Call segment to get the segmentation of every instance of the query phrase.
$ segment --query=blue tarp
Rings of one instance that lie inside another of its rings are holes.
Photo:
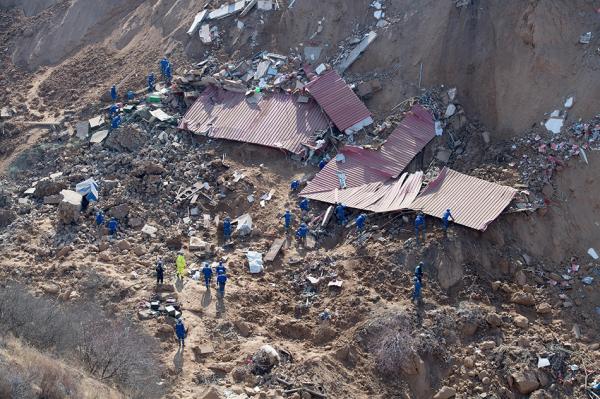
[[[77,192],[84,196],[90,201],[98,201],[98,183],[92,178],[87,179],[81,182],[76,185],[76,192]]]

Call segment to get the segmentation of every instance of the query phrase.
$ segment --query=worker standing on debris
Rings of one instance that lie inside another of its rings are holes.
[[[112,118],[118,114],[119,108],[117,104],[112,104],[109,108],[109,117]]]
[[[204,267],[202,268],[202,272],[204,276],[206,288],[209,290],[213,272],[212,269],[208,263],[209,262],[204,262]]]
[[[217,267],[216,268],[217,275],[224,274],[226,274],[226,269],[222,261],[219,261],[219,263]]]
[[[420,301],[421,291],[421,282],[416,276],[413,278],[414,286],[414,290],[412,298],[413,303],[416,299],[418,303]]]
[[[326,158],[324,158],[320,160],[319,165],[319,169],[321,170],[326,166],[327,162],[325,159]]]
[[[344,205],[340,203],[336,206],[335,210],[336,218],[338,222],[338,224],[345,225],[346,223],[346,216],[345,209],[346,209]]]
[[[157,285],[162,285],[164,280],[164,265],[163,261],[161,257],[158,257],[156,267],[156,271]]]
[[[361,213],[356,219],[356,226],[359,233],[362,232],[363,229],[365,225],[366,219],[366,215],[363,213]]]
[[[232,234],[231,227],[231,219],[228,217],[227,216],[224,220],[223,225],[223,234],[225,242],[229,242],[231,238],[231,232]]]
[[[153,73],[150,73],[147,78],[148,88],[148,92],[150,93],[154,92],[155,88],[155,77]]]
[[[416,241],[418,245],[419,243],[419,237],[422,232],[423,242],[425,241],[425,221],[424,217],[422,213],[420,213],[416,216],[415,221],[415,225]]]
[[[109,236],[110,234],[111,238],[115,236],[117,232],[118,227],[118,223],[117,219],[113,217],[114,218],[111,218],[107,225],[109,232]]]
[[[128,90],[127,95],[127,100],[130,102],[134,100],[135,98],[135,94],[132,90]]]
[[[182,249],[176,259],[176,262],[177,276],[180,280],[181,279],[183,278],[185,273],[186,263],[183,250]]]
[[[421,262],[416,266],[415,271],[415,276],[419,281],[419,283],[422,283],[423,271],[423,262]]]
[[[165,81],[167,85],[169,85],[171,84],[172,76],[171,66],[172,65],[168,64],[165,69]]]
[[[116,101],[118,96],[116,85],[112,85],[110,92],[112,101]]]
[[[120,115],[116,115],[113,119],[112,117],[111,126],[112,129],[117,129],[121,123],[122,120]]]
[[[160,65],[161,73],[164,79],[165,72],[168,65],[169,67],[170,63],[166,57],[162,57],[164,58],[160,60]]]
[[[296,233],[296,235],[297,239],[303,243],[305,242],[309,229],[306,223],[302,223]]]
[[[228,278],[226,274],[219,274],[217,277],[218,290],[221,298],[225,297],[224,296],[226,282]]]
[[[297,191],[299,187],[300,183],[298,180],[293,180],[290,185],[291,191]]]
[[[306,215],[308,212],[310,207],[309,206],[309,202],[308,198],[304,198],[299,204],[299,207],[301,211],[302,215],[302,217],[306,216]]]
[[[286,232],[287,233],[289,233],[289,230],[291,226],[292,216],[291,212],[288,210],[286,210],[284,216],[284,224]]]
[[[447,230],[449,226],[449,219],[451,219],[454,223],[454,218],[451,213],[451,211],[452,210],[448,209],[443,213],[442,219],[443,223],[444,233],[447,234]]]
[[[104,222],[105,218],[104,217],[104,213],[101,211],[103,210],[100,210],[96,212],[95,218],[96,224],[97,226],[101,226]]]
[[[177,338],[178,338],[179,344],[180,348],[181,347],[185,346],[185,342],[186,332],[183,322],[181,318],[178,318],[177,320],[175,329]]]

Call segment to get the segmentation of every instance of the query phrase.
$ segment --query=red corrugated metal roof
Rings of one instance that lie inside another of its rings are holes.
[[[207,133],[211,137],[251,143],[265,146],[285,149],[293,153],[300,154],[303,150],[302,144],[314,144],[314,132],[328,128],[330,123],[314,101],[306,103],[298,103],[295,96],[283,93],[273,93],[265,94],[263,99],[257,104],[252,104],[247,102],[244,94],[222,90],[210,85],[200,96],[187,112],[178,127],[197,133]]]
[[[371,118],[371,114],[365,105],[338,74],[335,70],[331,70],[324,73],[320,76],[306,85],[306,89],[316,100],[340,131],[344,131],[367,119]]]
[[[399,179],[385,183],[380,182],[367,184],[357,187],[350,188],[342,190],[338,189],[306,195],[307,198],[333,204],[337,203],[341,203],[350,208],[366,210],[378,213],[410,209],[411,204],[419,192],[422,183],[423,173],[419,171],[410,175],[406,173]]]
[[[417,197],[411,206],[412,209],[422,211],[427,214],[436,217],[441,218],[446,209],[450,209],[456,223],[475,229],[484,231],[490,223],[494,221],[509,204],[517,193],[516,189],[490,182],[471,176],[466,175],[447,168],[444,168],[436,179],[429,183],[427,187]]]
[[[369,183],[384,182],[398,176],[414,158],[435,135],[435,128],[433,118],[429,111],[418,105],[413,107],[396,129],[392,132],[382,147],[380,151],[376,151],[354,146],[344,146],[340,152],[346,158],[344,163],[332,159],[307,185],[301,193],[302,196],[327,191],[332,191],[340,187],[338,173],[343,173],[346,178],[346,187],[350,188],[362,186]]]

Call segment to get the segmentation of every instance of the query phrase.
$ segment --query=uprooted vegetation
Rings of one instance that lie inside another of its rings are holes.
[[[91,376],[105,383],[114,384],[129,397],[144,398],[157,398],[162,396],[164,391],[157,383],[161,381],[161,367],[156,351],[157,344],[154,339],[143,332],[133,323],[124,319],[111,319],[100,309],[90,303],[68,306],[60,305],[54,300],[32,296],[23,286],[13,285],[0,289],[0,333],[2,337],[16,337],[32,347],[63,359],[73,360]],[[14,382],[20,380],[26,381],[33,376],[4,375],[5,385],[12,387],[14,398],[23,389],[22,384]],[[68,376],[60,370],[49,368],[41,372],[41,381],[62,379],[67,382]],[[68,397],[80,397],[70,392],[77,389],[74,383],[69,384],[59,383],[69,395],[57,396],[39,394],[39,398]]]

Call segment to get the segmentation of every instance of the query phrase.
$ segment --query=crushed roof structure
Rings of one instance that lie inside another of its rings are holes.
[[[417,197],[410,208],[421,211],[431,216],[441,218],[446,209],[450,209],[456,223],[478,230],[484,231],[491,222],[495,220],[510,203],[518,191],[510,187],[504,186],[460,173],[445,167],[436,179],[430,182]]]
[[[311,94],[340,131],[350,134],[355,132],[373,123],[372,115],[365,105],[340,76],[335,70],[330,70],[308,83],[305,87],[307,91]]]
[[[189,130],[198,134],[206,134],[210,137],[250,143],[271,147],[284,149],[292,153],[299,154],[303,153],[304,149],[303,145],[314,146],[315,132],[329,128],[329,121],[315,102],[311,100],[306,103],[297,102],[297,96],[284,93],[271,93],[265,96],[256,104],[247,102],[244,94],[223,90],[213,86],[209,86],[189,109],[184,116],[178,128]]]
[[[363,186],[375,183],[382,184],[398,177],[414,158],[435,136],[435,128],[433,117],[429,111],[416,104],[397,127],[390,135],[379,151],[372,150],[354,146],[344,146],[335,158],[328,162],[326,166],[311,180],[299,195],[323,201],[323,198],[332,198],[333,192],[346,190],[361,187],[366,190]],[[372,191],[373,186],[370,191],[364,192],[355,190],[363,196]],[[345,180],[345,188],[341,187],[340,180]]]
[[[421,188],[424,173],[420,171],[409,175],[405,172],[399,179],[391,181],[371,183],[356,187],[344,189],[335,189],[330,191],[326,191],[306,196],[308,198],[332,204],[341,203],[350,208],[368,210],[376,213],[396,211],[404,209],[409,209],[411,204],[418,194]]]

